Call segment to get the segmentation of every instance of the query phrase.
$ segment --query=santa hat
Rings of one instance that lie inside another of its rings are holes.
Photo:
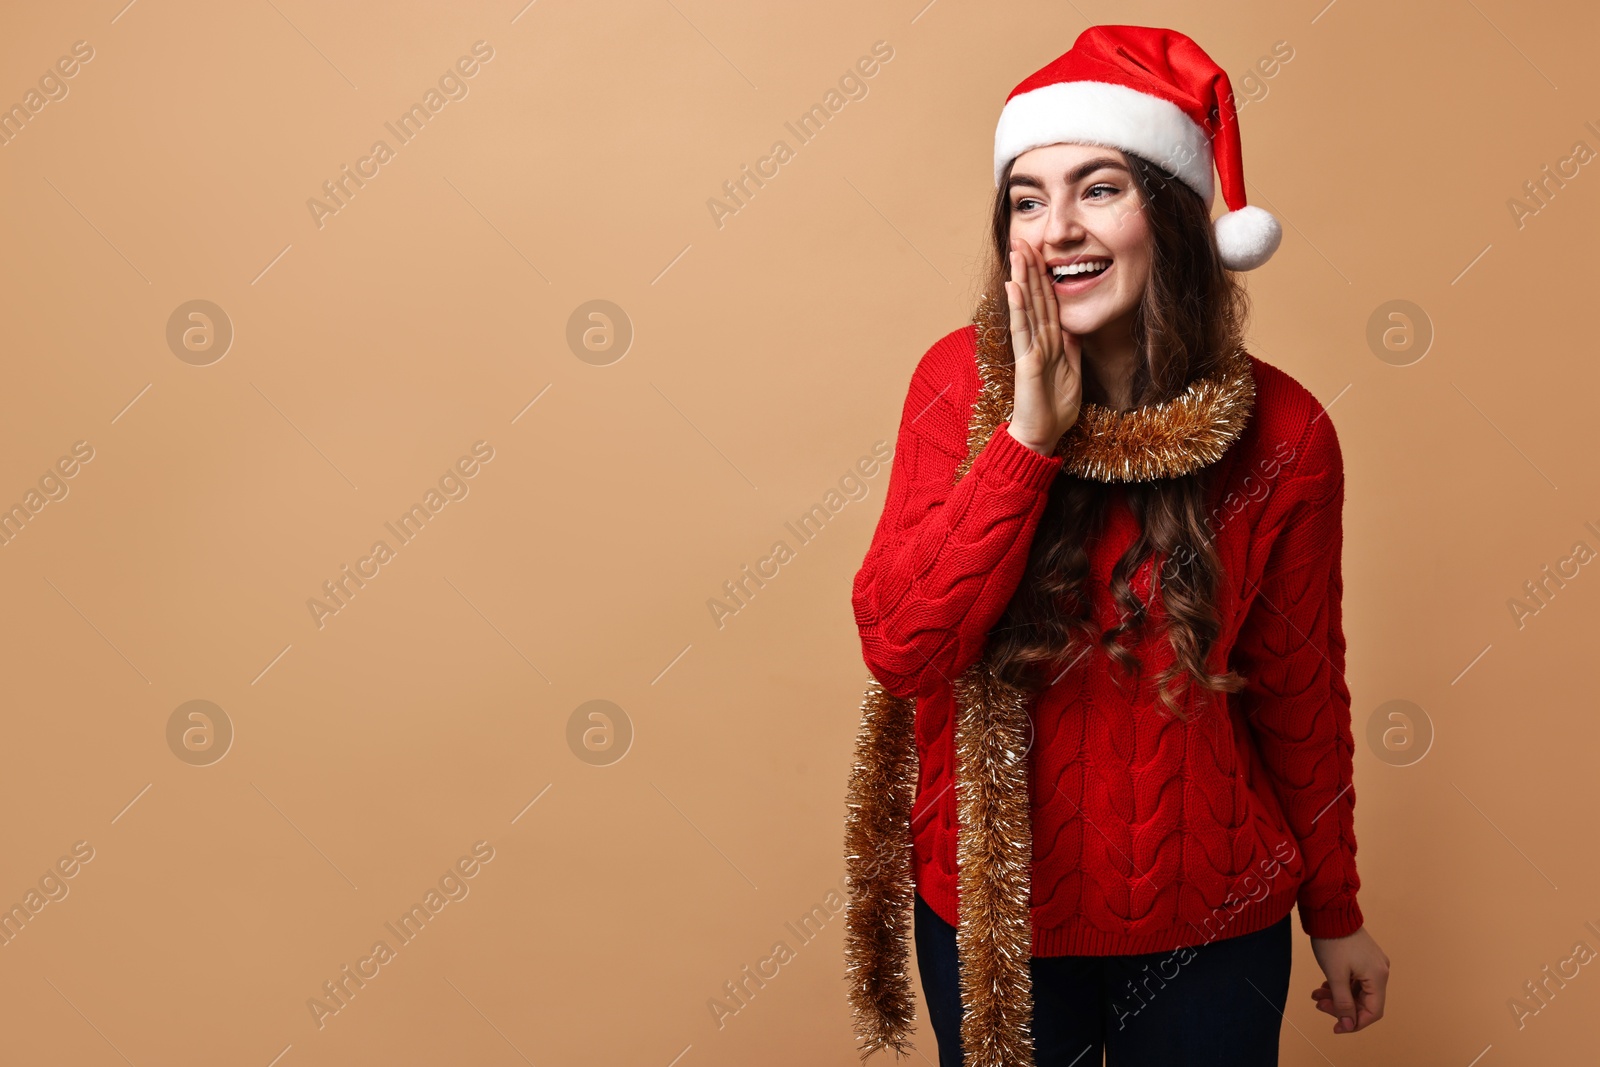
[[[1281,226],[1269,212],[1246,203],[1238,122],[1229,77],[1191,38],[1174,30],[1136,26],[1091,26],[1078,37],[1070,50],[1016,86],[1006,100],[995,132],[994,167],[996,187],[1008,163],[1031,148],[1062,142],[1098,144],[1136,154],[1163,168],[1201,196],[1209,209],[1214,202],[1213,165],[1218,173],[1228,211],[1215,220],[1216,239],[1224,266],[1235,271],[1250,270],[1267,262],[1281,241]]]

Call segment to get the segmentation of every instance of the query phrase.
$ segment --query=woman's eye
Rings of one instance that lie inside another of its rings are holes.
[[[1102,189],[1109,190],[1112,195],[1118,191],[1115,186],[1107,183],[1098,183],[1090,188],[1085,195],[1092,194],[1097,190]]]
[[[1039,201],[1033,198],[1027,198],[1025,197],[1018,201],[1014,208],[1017,210],[1027,210],[1027,205],[1040,203]]]

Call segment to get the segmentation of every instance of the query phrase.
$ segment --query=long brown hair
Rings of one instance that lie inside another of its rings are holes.
[[[1185,706],[1196,683],[1214,691],[1237,692],[1246,681],[1231,669],[1212,676],[1205,664],[1221,627],[1213,604],[1222,570],[1206,518],[1207,467],[1184,476],[1123,484],[1127,502],[1141,532],[1113,568],[1109,585],[1122,621],[1102,634],[1092,620],[1085,588],[1089,574],[1089,546],[1101,531],[1113,486],[1063,473],[1055,479],[1031,546],[1026,573],[1006,610],[989,635],[989,655],[1001,681],[1032,693],[1047,687],[1069,669],[1087,669],[1080,662],[1095,645],[1140,683],[1143,662],[1118,639],[1126,635],[1137,645],[1149,620],[1148,606],[1129,584],[1142,566],[1160,567],[1159,593],[1175,661],[1157,680],[1161,705],[1184,721],[1189,719],[1170,685],[1182,676]],[[1222,267],[1208,209],[1199,195],[1151,161],[1124,152],[1135,178],[1151,238],[1151,274],[1131,326],[1136,348],[1143,353],[1132,383],[1134,405],[1159,403],[1180,394],[1193,379],[1214,374],[1222,357],[1239,346],[1250,303],[1238,276]],[[986,292],[993,308],[1005,308],[1011,209],[1008,163],[995,196]],[[1084,364],[1084,401],[1104,403],[1104,393]],[[1012,360],[1008,330],[1003,345]]]

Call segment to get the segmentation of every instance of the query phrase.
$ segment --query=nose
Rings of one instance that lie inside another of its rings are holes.
[[[1059,197],[1052,200],[1043,236],[1044,241],[1048,245],[1059,247],[1069,246],[1082,240],[1086,232],[1081,219],[1079,206],[1075,200],[1069,197]]]

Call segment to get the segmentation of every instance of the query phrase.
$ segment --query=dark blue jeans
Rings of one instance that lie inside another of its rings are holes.
[[[1277,1067],[1279,1036],[1290,976],[1292,942],[1290,917],[1257,932],[1217,939],[1186,951],[1114,956],[1034,957],[1031,962],[1035,1067],[1100,1067],[1103,1053],[1107,1067]],[[955,928],[940,918],[918,893],[915,900],[914,933],[920,976],[939,1050],[939,1067],[962,1067],[961,1011]]]

